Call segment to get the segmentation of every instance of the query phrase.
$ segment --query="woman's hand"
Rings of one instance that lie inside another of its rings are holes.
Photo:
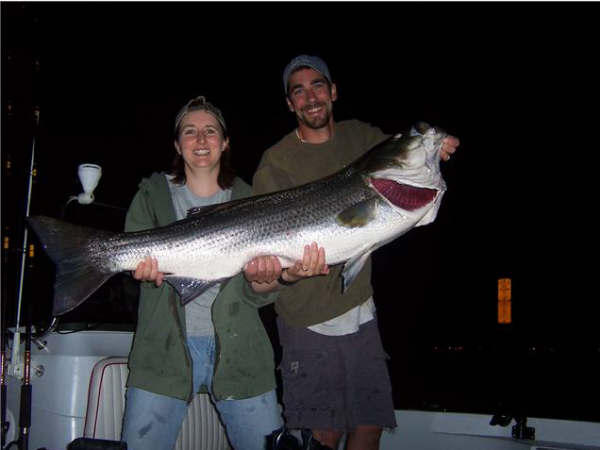
[[[135,270],[132,274],[134,279],[141,281],[154,281],[155,285],[159,286],[163,283],[164,279],[164,273],[158,270],[158,263],[157,259],[149,256],[139,263]]]
[[[281,275],[282,269],[279,260],[276,256],[262,256],[255,258],[246,264],[243,270],[245,278],[250,282],[255,282],[260,284],[265,283],[273,283]]]

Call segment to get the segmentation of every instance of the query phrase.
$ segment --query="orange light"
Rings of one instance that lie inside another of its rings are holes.
[[[509,324],[512,322],[511,305],[512,293],[511,278],[502,278],[498,280],[498,320],[497,318],[499,324]]]
[[[35,248],[34,244],[30,244],[29,246],[29,250],[28,254],[29,258],[34,258],[35,254]]]

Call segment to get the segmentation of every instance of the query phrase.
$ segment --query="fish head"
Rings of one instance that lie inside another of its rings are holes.
[[[416,219],[416,225],[424,225],[433,221],[437,214],[446,186],[440,170],[440,153],[443,141],[447,134],[443,131],[422,122],[414,127],[408,135],[396,135],[372,149],[367,156],[367,163],[362,175],[370,187],[376,191],[382,198],[400,214]]]

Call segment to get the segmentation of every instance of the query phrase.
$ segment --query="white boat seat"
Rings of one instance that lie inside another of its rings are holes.
[[[119,357],[108,357],[96,363],[91,373],[88,394],[88,398],[83,437],[111,440],[120,440],[127,377],[128,375],[127,358]],[[200,394],[195,396],[189,408],[176,443],[175,450],[230,450],[224,429],[219,419],[218,415],[207,394]]]
[[[127,358],[119,357],[109,357],[99,361],[95,364],[90,376],[86,414],[84,425],[84,437],[112,440],[120,440],[122,420],[124,408],[125,385],[128,375]]]

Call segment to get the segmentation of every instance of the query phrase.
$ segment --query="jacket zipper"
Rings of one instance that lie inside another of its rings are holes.
[[[179,309],[182,308],[183,309],[183,306],[179,306],[177,302],[180,301],[172,289],[170,297],[170,301],[174,301],[175,309],[175,317],[179,327],[180,336],[181,336],[189,369],[190,377],[190,384],[188,398],[188,403],[192,401],[194,393],[193,390],[193,364],[191,358],[190,352],[187,344],[187,340],[185,330],[185,324],[182,324],[180,318]],[[185,315],[185,310],[183,310],[183,314]]]
[[[216,330],[214,318],[214,308],[217,301],[221,293],[223,288],[223,284],[220,285],[219,293],[216,297],[211,306],[211,318],[213,326],[214,331],[215,347],[215,360],[213,370],[213,375],[211,385],[212,391],[214,396],[216,400],[221,400],[217,395],[215,388],[215,382],[217,370],[221,357],[220,350],[219,336]]]

